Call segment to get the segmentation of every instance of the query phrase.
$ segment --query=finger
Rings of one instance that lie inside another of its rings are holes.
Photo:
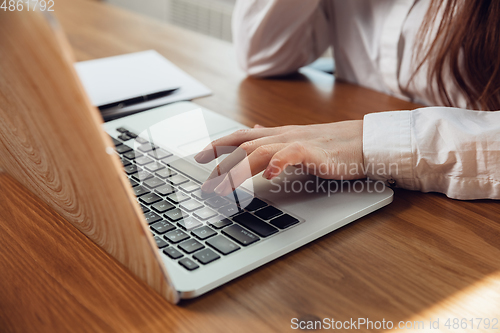
[[[229,135],[223,137],[214,141],[205,147],[202,152],[195,156],[195,160],[199,163],[207,163],[220,156],[218,151],[214,147],[224,146],[229,147],[237,147],[243,143],[247,141],[254,140],[262,137],[274,135],[278,134],[282,131],[282,127],[277,127],[275,128],[263,128],[245,129],[239,130]],[[207,151],[213,151],[213,153],[207,153]]]
[[[215,193],[224,196],[232,192],[246,180],[266,169],[273,156],[279,151],[285,148],[289,144],[285,143],[276,143],[273,144],[262,146],[257,149],[233,168],[231,169],[223,180],[215,189]]]
[[[247,141],[241,144],[240,148],[245,151],[247,155],[249,155],[259,148],[259,147],[278,143],[289,143],[288,138],[282,135],[274,135],[270,136],[267,136],[263,137],[253,140]]]
[[[257,149],[262,146],[278,143],[283,143],[283,138],[279,136],[269,136],[243,143],[239,148],[235,150],[220,163],[217,166],[211,173],[210,175],[204,183],[202,187],[202,190],[209,193],[213,192],[214,190],[222,181],[224,177],[221,178],[220,176],[226,174],[246,157],[252,153]]]
[[[306,159],[310,153],[310,151],[305,149],[302,143],[294,142],[275,154],[269,162],[269,164],[263,174],[263,177],[269,180],[277,176],[287,167],[291,165],[296,165],[303,164]]]
[[[210,143],[209,145],[204,148],[204,149],[194,156],[195,161],[199,163],[204,164],[208,163],[220,156],[231,153],[239,147],[237,146],[212,146]]]
[[[213,192],[216,187],[222,182],[224,178],[230,170],[247,157],[246,151],[240,148],[235,150],[216,166],[202,186],[202,191],[209,193]]]

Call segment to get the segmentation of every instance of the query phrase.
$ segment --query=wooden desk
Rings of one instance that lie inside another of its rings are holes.
[[[292,317],[304,320],[367,318],[372,321],[385,319],[393,322],[423,320],[427,332],[429,318],[438,319],[442,330],[448,318],[500,318],[500,204],[490,201],[465,202],[451,200],[440,194],[426,194],[397,190],[392,204],[343,228],[194,300],[184,301],[177,307],[169,304],[36,198],[5,174],[0,174],[0,332],[35,332],[100,331],[104,332],[227,331],[290,331]],[[77,61],[151,49],[155,49],[186,71],[213,89],[214,95],[195,102],[250,126],[257,122],[262,125],[301,124],[363,118],[364,114],[374,111],[408,109],[414,105],[376,92],[333,80],[328,76],[316,74],[299,75],[286,80],[247,80],[237,67],[231,45],[96,2],[77,0],[57,0],[55,11],[74,49]]]

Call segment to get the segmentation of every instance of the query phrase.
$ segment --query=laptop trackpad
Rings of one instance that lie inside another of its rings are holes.
[[[240,127],[233,127],[229,129],[213,134],[209,132],[209,136],[187,143],[181,145],[177,147],[181,152],[187,155],[195,154],[199,152],[203,149],[213,141],[222,137],[230,134],[241,128],[245,128],[242,126]]]
[[[170,112],[166,113],[167,117],[162,120],[156,120],[154,124],[149,126],[145,135],[151,140],[161,146],[169,147],[177,151],[183,157],[196,154],[208,145],[214,140],[229,134],[241,128],[246,128],[245,126],[225,117],[198,107],[190,110],[182,110],[179,106],[179,110],[175,109],[176,112]]]

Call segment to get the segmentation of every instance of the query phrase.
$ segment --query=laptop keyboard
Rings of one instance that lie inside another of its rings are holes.
[[[218,196],[214,193],[208,194],[201,191],[201,179],[189,173],[194,166],[187,165],[180,160],[172,161],[173,154],[152,144],[120,126],[118,139],[112,138],[116,151],[119,155],[128,178],[158,247],[164,255],[190,272],[234,253],[273,235],[280,233],[299,223],[299,219],[282,211],[266,202],[240,189],[225,197]],[[136,150],[123,142],[134,138],[139,145]]]

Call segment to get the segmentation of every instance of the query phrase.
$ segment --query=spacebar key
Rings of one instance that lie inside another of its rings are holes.
[[[228,236],[237,242],[244,246],[247,246],[259,240],[259,237],[252,233],[244,229],[238,225],[235,224],[231,226],[223,229],[222,233]]]

